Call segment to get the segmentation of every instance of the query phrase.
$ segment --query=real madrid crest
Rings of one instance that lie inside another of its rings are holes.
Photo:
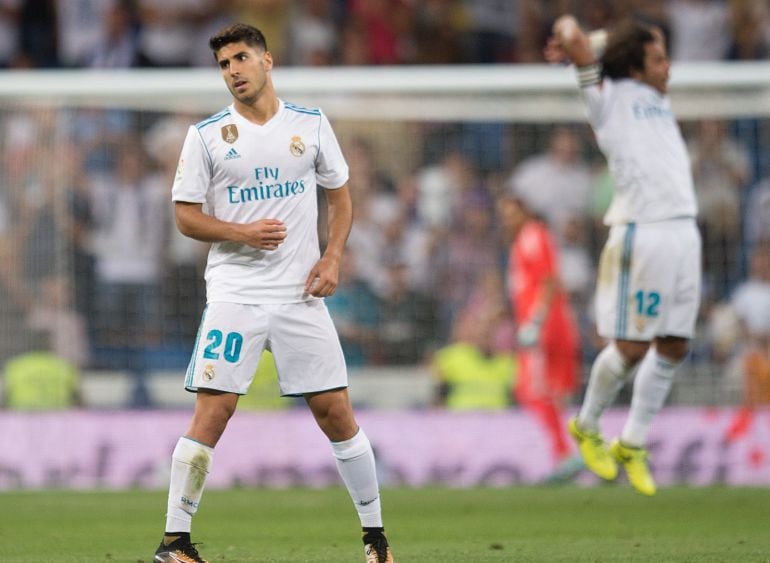
[[[211,381],[215,378],[215,373],[214,368],[212,364],[206,364],[204,368],[203,374],[203,378],[207,381]]]
[[[290,152],[293,156],[298,157],[302,156],[306,149],[305,145],[302,141],[300,136],[293,136],[291,140],[290,147]]]
[[[237,140],[239,135],[238,130],[235,124],[230,124],[222,127],[221,130],[221,134],[224,141],[231,144]]]

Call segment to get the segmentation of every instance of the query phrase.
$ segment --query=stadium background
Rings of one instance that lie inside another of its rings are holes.
[[[276,57],[278,94],[293,102],[322,107],[331,118],[350,165],[356,220],[339,294],[328,301],[340,331],[351,369],[351,394],[381,459],[384,485],[497,485],[539,483],[552,469],[541,429],[512,403],[497,410],[454,412],[443,405],[431,360],[465,326],[478,326],[496,311],[482,346],[495,353],[515,353],[504,278],[507,244],[495,218],[495,198],[512,188],[533,201],[559,237],[564,279],[581,322],[581,350],[587,367],[601,345],[594,333],[591,300],[597,257],[605,232],[600,220],[612,188],[582,115],[571,70],[543,66],[540,51],[554,16],[572,10],[588,28],[604,27],[629,13],[649,19],[667,30],[673,52],[673,102],[692,152],[705,241],[704,298],[694,350],[651,434],[653,459],[661,484],[770,484],[769,394],[770,192],[770,66],[770,18],[767,1],[575,2],[264,0],[146,2],[5,0],[0,15],[0,145],[2,149],[0,204],[0,361],[3,365],[4,410],[0,412],[0,489],[165,487],[168,455],[185,424],[193,398],[180,386],[204,301],[202,275],[206,248],[175,233],[168,194],[186,127],[226,106],[229,98],[207,51],[206,38],[223,24],[238,18],[261,26]],[[303,409],[274,397],[268,372],[244,403],[219,449],[211,487],[327,485],[337,482],[327,447]],[[606,417],[608,434],[618,430],[620,412]],[[246,454],[236,446],[245,439],[255,446]],[[301,464],[292,464],[294,450],[305,452]],[[580,474],[578,483],[595,484],[590,475]]]

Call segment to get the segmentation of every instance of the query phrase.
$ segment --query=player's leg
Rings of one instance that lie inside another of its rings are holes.
[[[204,561],[197,552],[190,539],[192,519],[197,511],[204,490],[205,482],[213,461],[214,449],[236,407],[238,395],[233,393],[222,393],[200,390],[197,396],[194,414],[188,430],[178,441],[172,455],[172,459],[165,530],[163,539],[155,555],[155,563],[173,562],[184,556],[193,561]]]
[[[363,430],[358,427],[354,417],[347,390],[343,388],[324,392],[306,394],[305,398],[320,428],[330,440],[333,452],[340,475],[352,499],[360,520],[364,535],[365,552],[367,563],[393,562],[392,554],[385,537],[381,511],[380,497],[373,450],[369,441]]]
[[[619,440],[614,440],[610,447],[613,457],[624,466],[630,483],[639,492],[646,495],[653,495],[656,491],[656,485],[648,466],[645,446],[648,432],[654,418],[662,408],[672,386],[676,370],[688,352],[688,339],[669,337],[656,339],[655,346],[651,347],[640,365],[634,383],[634,387],[630,411]]]
[[[530,412],[548,436],[552,458],[556,464],[569,455],[570,451],[567,437],[564,432],[564,428],[560,409],[555,397],[557,391],[554,379],[558,379],[560,365],[556,358],[549,358],[543,349],[522,349],[519,353],[519,370],[515,394],[516,400]]]
[[[363,527],[368,562],[393,561],[383,531],[378,484],[372,448],[364,432],[357,426],[347,391],[347,372],[344,357],[335,328],[324,303],[320,299],[307,302],[270,306],[270,344],[276,363],[282,395],[302,395],[306,400],[319,426],[331,442],[332,449],[341,477],[351,496]]]
[[[183,561],[203,561],[190,539],[192,519],[198,508],[213,460],[214,449],[236,408],[239,395],[247,391],[266,340],[265,319],[260,320],[259,311],[252,307],[227,303],[210,304],[204,313],[200,330],[185,382],[186,388],[197,392],[194,414],[185,435],[179,439],[172,455],[172,460],[165,532],[154,558],[155,563]]]

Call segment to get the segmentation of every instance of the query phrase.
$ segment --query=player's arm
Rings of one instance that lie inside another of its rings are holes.
[[[556,20],[552,29],[552,34],[547,43],[544,54],[547,61],[552,62],[562,62],[567,61],[579,67],[583,67],[595,64],[603,53],[607,39],[607,33],[603,30],[599,30],[589,33],[583,32],[574,16],[566,15]]]
[[[352,202],[347,183],[338,189],[325,189],[328,211],[328,232],[326,249],[321,257],[308,274],[305,285],[305,292],[317,297],[326,297],[333,294],[338,284],[340,263],[352,225]]]
[[[242,243],[263,250],[274,250],[282,243],[286,236],[286,228],[282,221],[275,219],[262,219],[254,222],[243,224],[223,221],[203,212],[202,203],[175,201],[175,216],[178,229],[184,235],[203,242],[223,242],[228,241]]]

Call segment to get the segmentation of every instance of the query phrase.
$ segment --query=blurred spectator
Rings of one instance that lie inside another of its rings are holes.
[[[99,344],[122,352],[158,343],[160,326],[160,296],[161,270],[163,251],[167,243],[168,209],[168,182],[164,182],[163,191],[147,174],[147,160],[140,144],[134,139],[125,139],[114,173],[97,179],[93,188],[94,212],[97,230],[94,237],[96,261],[97,291],[96,296],[99,324]]]
[[[503,197],[498,204],[500,219],[511,239],[510,256],[508,266],[508,284],[516,320],[519,364],[520,368],[515,393],[517,401],[534,416],[548,437],[553,461],[556,465],[570,456],[572,450],[567,436],[563,410],[578,384],[579,353],[578,330],[568,298],[562,286],[556,245],[546,225],[536,218],[522,201],[514,197]]]
[[[429,0],[425,2],[417,3],[415,18],[415,39],[416,57],[414,62],[418,64],[456,64],[462,62],[464,55],[462,49],[461,30],[466,23],[461,4],[463,0]]]
[[[511,350],[509,334],[504,330],[502,312],[499,307],[472,307],[459,314],[451,331],[450,343],[434,352],[431,362],[431,368],[439,383],[437,403],[453,410],[501,410],[511,406],[511,388],[517,376],[517,363],[515,354]]]
[[[130,68],[139,64],[138,18],[135,0],[115,0],[103,16],[98,25],[99,35],[97,40],[83,56],[84,66],[95,68]]]
[[[395,261],[386,266],[387,289],[382,297],[377,326],[377,345],[382,362],[389,365],[417,364],[422,362],[433,341],[435,333],[435,309],[433,300],[429,297],[413,290],[409,283],[407,266],[402,262]]]
[[[727,294],[740,266],[736,261],[740,249],[741,229],[740,207],[743,189],[749,178],[749,157],[746,150],[728,136],[726,122],[717,120],[701,120],[695,126],[695,133],[689,144],[689,149],[698,205],[698,220],[703,239],[704,271],[707,281],[707,291],[714,299],[720,299]]]
[[[770,5],[764,0],[731,0],[730,5],[732,10],[731,27],[732,31],[731,35],[732,39],[728,52],[728,60],[758,60],[767,59],[770,54]]]
[[[442,154],[440,163],[423,167],[417,174],[417,208],[419,219],[429,228],[448,228],[451,222],[465,191],[470,189],[474,182],[474,173],[471,165],[467,159],[460,151],[448,150]]]
[[[670,0],[668,10],[671,27],[670,49],[672,61],[717,61],[722,60],[726,57],[730,42],[730,13],[727,3],[723,0]]]
[[[139,43],[139,65],[146,67],[178,67],[190,65],[190,56],[196,35],[197,26],[204,9],[206,0],[166,0],[158,2],[154,0],[138,0],[138,12],[140,24]]]
[[[764,241],[770,241],[770,176],[761,181],[750,190],[747,200],[744,216],[744,236],[747,247],[751,250],[758,244]]]
[[[347,0],[348,10],[351,20],[347,25],[352,25],[358,29],[365,46],[366,64],[387,65],[412,62],[416,56],[413,36],[415,20],[414,9],[410,2],[406,2],[402,0]]]
[[[334,294],[325,300],[338,333],[348,367],[357,367],[373,363],[378,357],[376,350],[380,303],[379,298],[372,290],[368,284],[358,273],[358,261],[354,252],[349,249],[341,262],[339,283]]]
[[[736,356],[736,371],[742,382],[744,406],[735,416],[725,434],[725,441],[729,443],[738,440],[750,427],[753,422],[755,408],[759,405],[770,403],[770,243],[765,242],[755,248],[751,255],[749,277],[737,287],[730,301],[730,305],[740,324],[740,335],[735,339],[738,346]]]
[[[97,49],[109,44],[104,32],[105,27],[112,27],[110,20],[115,9],[120,4],[126,4],[124,0],[54,0],[56,11],[56,38],[58,42],[58,53],[60,64],[65,67],[72,68],[87,66],[90,60],[98,53]],[[111,40],[118,40],[114,36]]]
[[[467,195],[458,207],[456,221],[436,246],[431,262],[433,275],[432,286],[436,288],[434,296],[438,304],[439,337],[443,339],[447,337],[454,323],[455,314],[467,303],[471,294],[489,270],[497,270],[499,252],[492,227],[493,213],[491,205],[481,193]]]
[[[170,203],[170,188],[178,166],[179,148],[184,140],[190,122],[194,122],[195,118],[181,113],[168,115],[154,123],[143,135],[143,145],[147,155],[152,155],[151,159],[155,165],[147,179],[147,184],[155,186],[165,213],[165,232],[163,236],[166,241],[163,287],[164,343],[183,352],[184,357],[193,344],[198,330],[202,306],[205,301],[205,289],[204,274],[208,245],[181,234],[175,224],[173,207]]]
[[[80,405],[80,373],[76,366],[53,353],[44,351],[37,351],[22,354],[11,359],[4,365],[4,392],[3,403],[6,408],[16,410],[60,410]]]
[[[22,0],[21,9],[19,17],[19,34],[20,50],[13,66],[21,66],[39,68],[50,68],[59,66],[59,59],[56,24],[57,20],[57,5],[55,0]]]
[[[587,218],[589,214],[592,187],[594,180],[589,168],[581,159],[579,139],[574,130],[568,127],[558,126],[551,134],[547,151],[527,158],[516,167],[508,181],[509,189],[520,198],[535,213],[543,218],[552,229],[558,240],[562,238],[567,222],[573,218]]]
[[[766,350],[770,344],[770,242],[765,242],[755,247],[751,255],[749,278],[736,287],[731,299],[731,303],[741,324],[743,337],[742,342],[750,346],[755,346]]]
[[[338,49],[337,40],[338,36],[332,17],[331,0],[307,0],[309,1],[295,3],[289,27],[288,42],[289,64],[308,66],[328,66],[333,64]]]
[[[22,4],[22,0],[0,0],[0,69],[9,67],[17,55],[19,46],[19,28],[20,8]]]
[[[267,46],[277,64],[283,65],[287,57],[289,40],[288,36],[289,30],[292,2],[284,0],[229,0],[232,12],[236,20],[253,25],[261,30],[264,36],[271,39]]]
[[[69,277],[63,273],[44,277],[37,285],[37,300],[28,312],[26,323],[29,328],[46,335],[52,354],[78,368],[86,367],[89,360],[90,349],[85,320],[74,308],[72,302],[73,291]]]
[[[519,17],[518,2],[513,2],[506,0],[464,0],[464,9],[467,14],[469,24],[464,39],[465,62],[480,63],[500,63],[513,62],[515,53],[516,35],[519,29]]]

